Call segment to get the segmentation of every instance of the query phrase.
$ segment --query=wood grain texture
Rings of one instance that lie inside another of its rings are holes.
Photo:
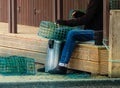
[[[110,15],[111,13],[110,18],[110,29],[109,38],[110,36],[109,41],[109,45],[110,49],[109,54],[109,61],[110,59],[109,66],[109,76],[112,77],[120,77],[120,10],[111,10]]]
[[[23,38],[15,37],[3,35],[1,35],[0,44],[2,46],[4,46],[18,49],[25,49],[30,51],[41,52],[46,53],[47,52],[47,48],[48,44],[47,41],[41,40],[38,41],[31,38],[32,39],[27,39]]]
[[[41,53],[29,51],[28,50],[18,49],[6,47],[1,47],[0,45],[0,56],[11,56],[15,55],[18,56],[22,56],[35,59],[35,62],[44,63],[45,63],[46,55],[45,53]]]
[[[73,53],[72,54],[71,59],[69,65],[70,68],[80,70],[89,72],[94,74],[107,75],[108,73],[108,53],[107,49],[103,46],[99,46],[87,44],[80,44],[76,46]]]
[[[7,27],[8,29],[8,24],[6,23],[1,23],[0,21],[0,37],[1,35],[0,40],[0,56],[10,56],[15,55],[27,57],[32,58],[34,58],[36,62],[45,63],[46,56],[47,50],[48,39],[40,38],[37,34],[38,28],[36,27],[27,26],[23,25],[18,25],[18,33],[16,34],[12,33],[14,34],[8,33]]]
[[[89,72],[95,74],[99,74],[99,63],[98,62],[94,62],[86,60],[75,59],[71,59],[69,64],[69,68],[70,68],[78,70]]]

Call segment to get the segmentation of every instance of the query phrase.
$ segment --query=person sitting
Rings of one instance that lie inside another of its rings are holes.
[[[83,29],[80,28],[74,29],[68,32],[66,39],[66,41],[64,47],[62,51],[62,53],[59,63],[57,67],[49,71],[47,71],[51,74],[66,74],[67,72],[67,64],[69,63],[71,55],[76,44],[75,41],[84,41],[95,40],[95,44],[98,45],[102,45],[103,31],[103,0],[90,0],[87,8],[86,13],[79,17],[79,15],[75,13],[73,14],[74,18],[73,19],[65,20],[57,20],[56,23],[60,25],[64,25],[74,27],[74,26],[78,26],[85,25],[85,28]],[[76,16],[78,17],[75,17]]]

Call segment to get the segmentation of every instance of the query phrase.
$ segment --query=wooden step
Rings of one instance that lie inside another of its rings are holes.
[[[107,49],[103,46],[99,46],[87,44],[80,44],[76,46],[73,53],[72,54],[71,59],[69,63],[69,68],[75,69],[78,70],[89,72],[93,74],[108,75],[108,53]]]
[[[0,56],[9,56],[14,55],[27,57],[32,58],[34,58],[36,62],[43,63],[45,63],[46,55],[47,51],[48,41],[47,39],[41,38],[37,35],[38,29],[38,27],[27,26],[23,25],[18,25],[18,33],[16,34],[12,33],[8,33],[8,24],[6,23],[1,23],[0,21],[0,37],[1,35],[0,42]]]
[[[27,38],[19,36],[5,35],[1,34],[0,36],[1,36],[0,42],[0,46],[11,47],[11,48],[20,49],[26,49],[24,50],[39,52],[46,53],[47,51],[48,40],[47,39],[39,38],[38,39],[32,38]],[[37,38],[37,35],[36,36]]]
[[[46,55],[46,53],[42,53],[36,52],[31,51],[22,49],[17,49],[8,47],[4,47],[0,46],[0,56],[10,56],[14,55],[18,56],[22,56],[35,59],[35,62],[44,63],[45,63]]]

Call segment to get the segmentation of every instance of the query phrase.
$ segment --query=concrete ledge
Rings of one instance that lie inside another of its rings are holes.
[[[83,79],[79,80],[75,81],[77,80],[72,80],[62,81],[64,80],[60,81],[46,81],[30,82],[14,82],[0,83],[0,88],[119,88],[120,86],[120,79],[103,79],[99,80],[101,79],[97,80],[88,79],[84,80]]]

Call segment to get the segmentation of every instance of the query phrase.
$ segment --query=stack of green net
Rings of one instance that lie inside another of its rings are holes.
[[[120,9],[120,0],[110,0],[110,9]]]
[[[10,56],[8,57],[0,57],[0,73],[4,75],[34,75],[36,73],[35,68],[35,63],[34,59],[24,57],[16,56]]]
[[[44,37],[44,38],[56,40],[63,41],[66,39],[66,36],[69,31],[73,29],[73,27],[63,26],[57,25],[56,23],[48,21],[41,21],[39,28],[38,34],[40,37]]]

